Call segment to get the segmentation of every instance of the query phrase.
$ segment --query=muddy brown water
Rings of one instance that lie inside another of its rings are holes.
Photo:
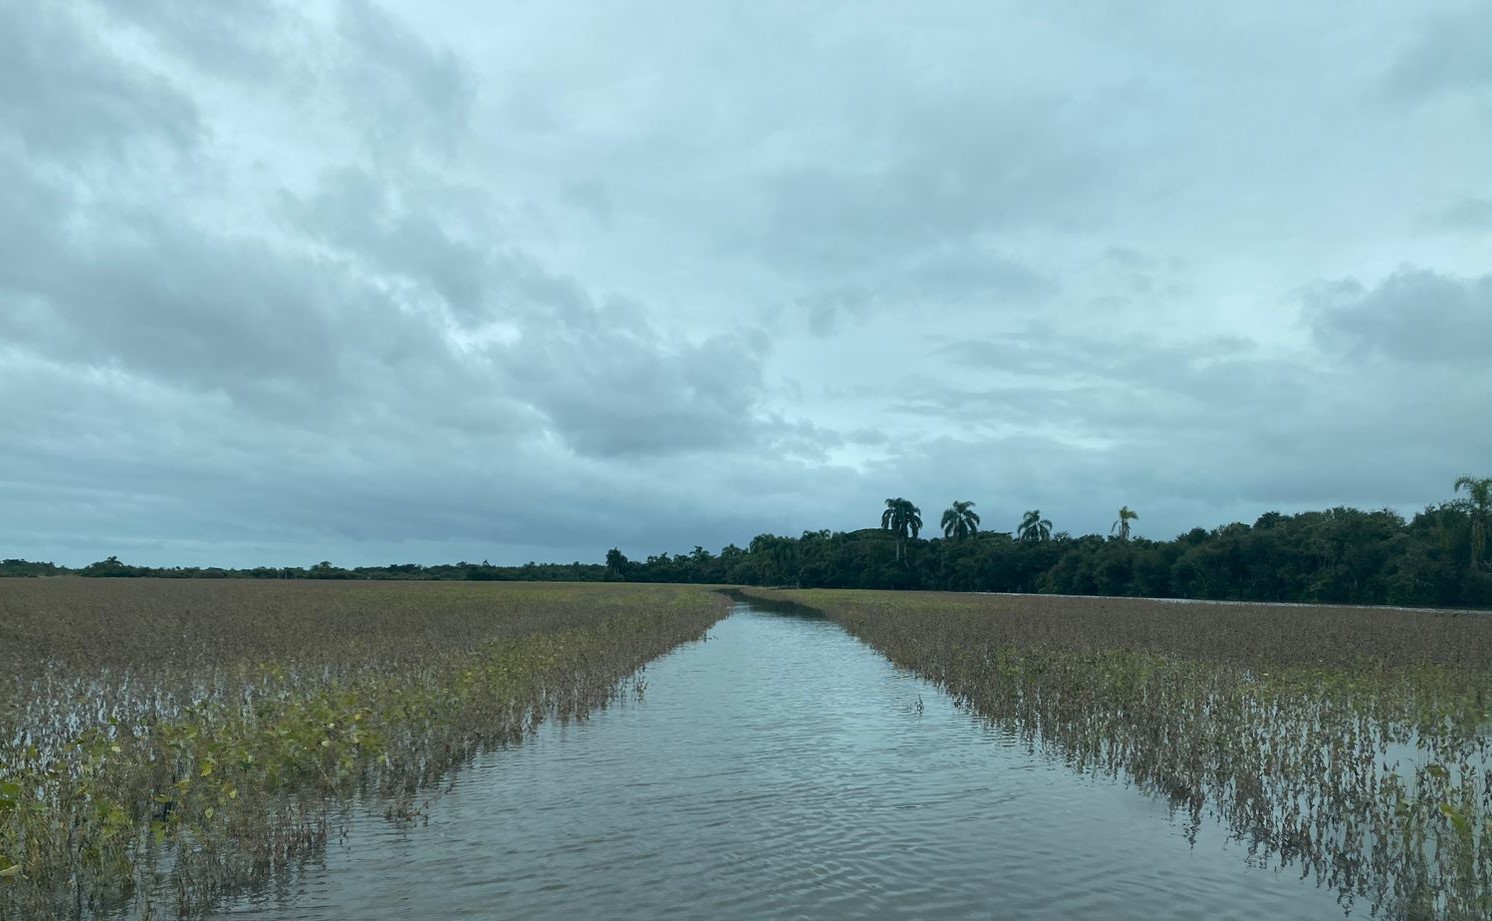
[[[545,725],[522,744],[483,756],[458,774],[419,822],[397,826],[368,809],[318,862],[272,888],[224,907],[213,917],[291,921],[410,919],[1120,919],[1342,919],[1336,894],[1295,873],[1258,866],[1222,829],[1203,827],[1194,844],[1167,805],[1113,780],[1080,775],[973,718],[926,681],[901,670],[824,618],[767,612],[741,604],[701,642],[681,647],[645,669],[646,692],[574,726]]]

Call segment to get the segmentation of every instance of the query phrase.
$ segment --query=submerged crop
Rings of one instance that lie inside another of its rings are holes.
[[[478,752],[514,740],[543,718],[575,719],[611,697],[619,680],[680,642],[696,638],[726,611],[725,599],[698,588],[669,586],[97,582],[48,580],[0,583],[0,652],[6,672],[0,691],[0,919],[81,918],[132,905],[135,915],[191,914],[227,893],[264,882],[323,846],[348,795],[367,791],[385,796],[391,817],[409,816],[423,787]]]
[[[1492,635],[1492,618],[1361,610],[1236,607],[1091,599],[994,597],[837,591],[761,592],[821,610],[898,664],[933,679],[980,716],[1075,768],[1126,778],[1143,790],[1166,797],[1186,816],[1193,836],[1207,817],[1216,817],[1259,860],[1299,869],[1338,892],[1345,908],[1364,900],[1376,916],[1398,919],[1484,919],[1492,916],[1492,657],[1483,654]]]

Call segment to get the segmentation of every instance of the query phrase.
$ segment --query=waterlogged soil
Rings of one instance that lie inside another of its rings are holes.
[[[314,862],[270,889],[222,907],[214,917],[289,921],[440,918],[983,919],[1341,919],[1336,892],[1252,861],[1246,848],[1213,823],[1197,829],[1165,802],[1109,777],[1079,773],[964,711],[928,682],[896,666],[825,618],[768,613],[740,605],[701,642],[679,648],[646,667],[643,693],[575,725],[546,724],[518,745],[490,752],[456,774],[413,822],[391,822],[371,806]]]

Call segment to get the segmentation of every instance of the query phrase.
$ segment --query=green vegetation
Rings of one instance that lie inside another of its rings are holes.
[[[1017,539],[1027,543],[1043,543],[1051,538],[1052,521],[1042,518],[1040,510],[1029,510],[1025,514],[1016,532]]]
[[[1344,608],[1289,609],[1101,599],[1056,599],[820,590],[757,593],[821,610],[900,665],[929,677],[991,723],[1081,770],[1126,778],[1143,790],[1167,797],[1186,817],[1193,836],[1205,819],[1219,819],[1255,859],[1298,868],[1339,893],[1345,905],[1362,899],[1382,918],[1467,921],[1492,915],[1492,618]]]
[[[881,527],[895,537],[896,557],[898,561],[904,557],[906,545],[909,538],[916,538],[919,534],[923,523],[920,514],[920,510],[908,500],[899,497],[885,499],[886,507],[882,515]]]
[[[944,511],[941,522],[945,538],[954,538],[961,539],[970,537],[977,533],[981,519],[973,510],[975,502],[955,500],[950,507]]]
[[[325,560],[307,567],[258,567],[246,569],[230,569],[219,567],[157,567],[130,565],[111,555],[103,560],[75,569],[55,564],[15,559],[0,560],[0,577],[24,577],[66,575],[109,578],[238,579],[282,580],[289,579],[421,581],[542,581],[551,582],[602,581],[604,566],[577,562],[567,564],[530,562],[520,566],[497,566],[488,562],[427,565],[412,563],[344,568]]]
[[[1408,521],[1393,512],[1341,508],[1290,515],[1267,513],[1251,525],[1238,523],[1208,531],[1199,528],[1165,542],[1134,536],[1130,526],[1139,516],[1127,506],[1121,508],[1110,537],[1053,533],[1053,524],[1036,509],[1025,513],[1012,534],[988,530],[948,531],[949,517],[963,502],[944,513],[944,537],[921,541],[913,529],[901,530],[890,504],[882,516],[883,528],[847,532],[807,531],[800,538],[760,534],[746,549],[729,545],[718,554],[659,555],[634,563],[619,553],[609,557],[613,578],[645,582],[690,582],[818,588],[909,589],[1428,607],[1492,607],[1492,561],[1485,542],[1492,517],[1492,480],[1460,479],[1458,487],[1465,495],[1426,509]],[[895,499],[896,509],[917,508],[905,499]]]
[[[1465,475],[1455,481],[1455,488],[1458,493],[1464,488],[1469,495],[1463,507],[1470,518],[1470,562],[1473,567],[1479,566],[1486,558],[1487,535],[1489,524],[1492,520],[1492,478],[1474,478]]]
[[[170,891],[178,913],[196,910],[230,891],[261,884],[324,844],[349,796],[367,791],[385,797],[393,820],[418,813],[417,797],[426,786],[474,754],[517,739],[542,718],[574,719],[609,700],[621,678],[678,644],[697,637],[727,610],[723,597],[697,588],[587,585],[501,585],[45,579],[0,583],[0,832],[0,920],[77,917],[132,903],[141,917],[162,909],[149,900]]]

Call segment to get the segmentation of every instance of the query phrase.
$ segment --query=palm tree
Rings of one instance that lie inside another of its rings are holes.
[[[972,510],[975,504],[973,501],[963,501],[955,500],[950,507],[943,513],[941,522],[945,537],[950,538],[956,537],[960,539],[971,536],[977,532],[980,521],[980,516]]]
[[[1021,524],[1017,530],[1017,539],[1026,542],[1044,542],[1050,538],[1052,524],[1050,520],[1043,519],[1039,510],[1026,511]]]
[[[920,516],[920,509],[904,498],[897,497],[885,499],[886,508],[882,515],[881,524],[883,529],[892,531],[896,537],[896,555],[898,560],[902,559],[909,533],[914,540],[918,535],[922,526],[922,520]]]
[[[628,562],[627,558],[622,554],[618,548],[614,547],[607,551],[605,558],[606,564],[605,578],[609,581],[621,579]]]
[[[1485,552],[1489,523],[1492,518],[1492,478],[1475,478],[1468,476],[1462,476],[1455,481],[1455,492],[1460,493],[1464,487],[1469,497],[1461,502],[1471,518],[1471,561],[1473,566],[1480,562]]]
[[[1129,522],[1138,519],[1138,514],[1130,509],[1125,505],[1119,511],[1119,519],[1115,522],[1111,528],[1111,535],[1117,532],[1121,540],[1129,540],[1131,530]]]

